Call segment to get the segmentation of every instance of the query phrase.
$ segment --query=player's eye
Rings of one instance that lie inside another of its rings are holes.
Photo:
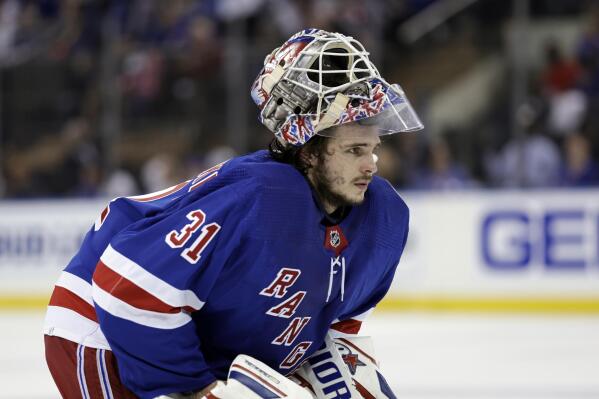
[[[361,147],[352,147],[348,149],[347,152],[353,155],[360,155],[364,152],[363,151]]]

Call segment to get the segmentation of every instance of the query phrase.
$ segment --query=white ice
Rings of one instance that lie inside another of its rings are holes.
[[[599,316],[463,315],[431,313],[373,314],[364,330],[375,338],[375,346],[384,374],[400,399],[558,399],[599,398]],[[4,311],[0,316],[0,398],[21,399],[43,399],[60,397],[45,366],[41,328],[43,317],[41,312],[18,313]]]

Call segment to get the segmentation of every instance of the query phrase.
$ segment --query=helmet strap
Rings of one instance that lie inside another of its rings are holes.
[[[285,72],[285,70],[281,65],[276,65],[272,72],[264,77],[262,87],[269,96],[274,87],[281,79]]]
[[[337,94],[334,100],[330,105],[326,113],[320,120],[315,128],[315,133],[326,129],[334,125],[335,121],[340,117],[341,113],[345,110],[350,99],[348,96],[342,93],[337,93]]]

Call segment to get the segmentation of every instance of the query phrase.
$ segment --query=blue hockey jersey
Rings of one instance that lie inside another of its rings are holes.
[[[289,374],[322,345],[325,336],[330,328],[345,333],[357,333],[362,317],[381,300],[389,288],[406,241],[408,230],[408,208],[389,183],[375,176],[361,205],[353,207],[338,225],[328,223],[305,178],[293,166],[273,160],[265,150],[234,159],[201,173],[198,177],[163,191],[143,196],[114,199],[102,213],[86,237],[80,250],[63,272],[53,294],[46,319],[45,332],[95,347],[111,349],[116,356],[122,381],[141,398],[150,398],[167,393],[197,390],[218,379],[225,379],[230,364],[237,354],[249,354],[284,374]]]

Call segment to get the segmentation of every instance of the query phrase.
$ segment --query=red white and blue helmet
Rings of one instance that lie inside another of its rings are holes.
[[[260,111],[259,119],[281,142],[299,147],[316,134],[326,136],[332,132],[331,127],[353,122],[376,125],[380,135],[421,130],[423,126],[400,86],[387,83],[380,75],[361,43],[351,37],[316,29],[307,29],[297,33],[265,58],[264,67],[252,85],[251,94]]]

